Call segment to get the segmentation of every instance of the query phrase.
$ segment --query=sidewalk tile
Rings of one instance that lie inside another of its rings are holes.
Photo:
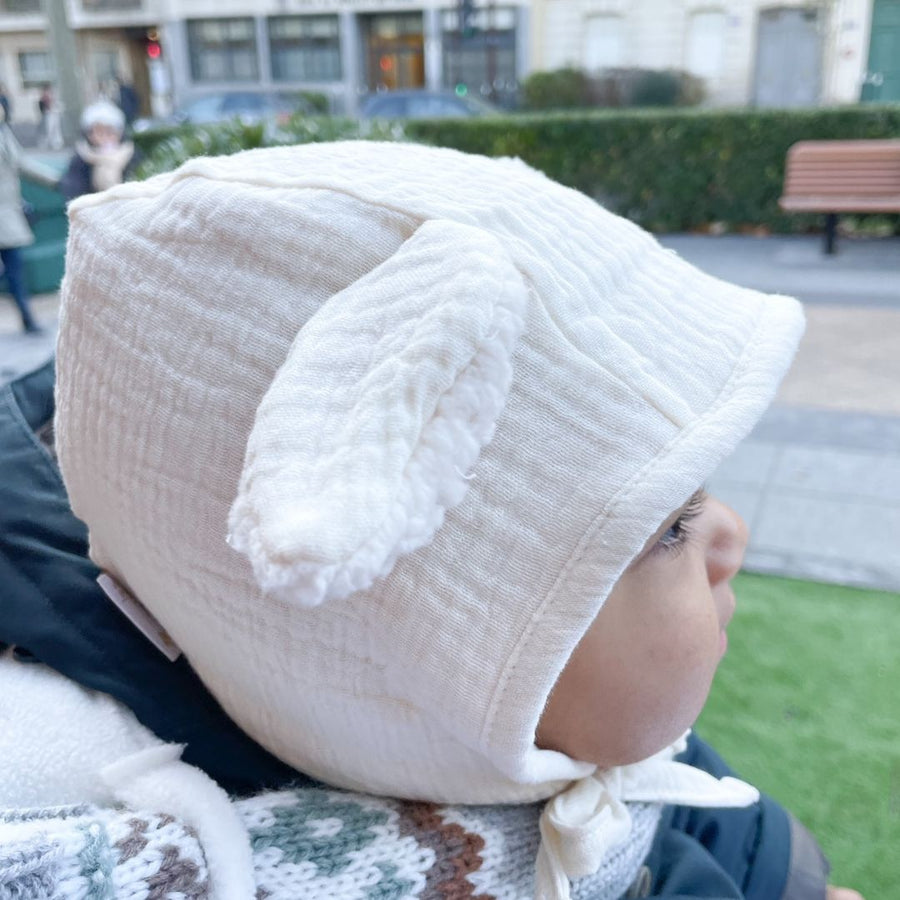
[[[710,480],[711,481],[731,483],[741,485],[762,485],[766,484],[776,463],[776,458],[781,445],[775,442],[755,440],[751,437],[740,443],[733,453],[722,462]]]
[[[757,515],[751,545],[753,551],[778,553],[789,556],[831,560],[836,564],[859,567],[881,574],[882,580],[900,586],[900,506],[822,496],[805,496],[785,491],[768,492]]]
[[[772,472],[771,486],[795,491],[810,492],[850,501],[867,499],[880,504],[900,503],[900,457],[895,453],[879,453],[822,447],[786,445]],[[900,546],[900,532],[896,532],[894,541]]]

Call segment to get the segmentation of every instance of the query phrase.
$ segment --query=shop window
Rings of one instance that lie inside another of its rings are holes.
[[[38,87],[55,81],[55,71],[51,55],[45,51],[27,51],[18,53],[19,66],[23,88]]]
[[[303,81],[318,82],[337,81],[341,80],[340,29],[338,17],[333,15],[316,16],[277,16],[268,19],[268,30],[272,78],[276,81]]]
[[[193,80],[199,82],[222,81],[255,81],[259,78],[254,20],[250,18],[190,20],[187,25],[191,69]]]
[[[692,74],[702,78],[713,79],[720,75],[724,59],[724,43],[726,20],[725,12],[710,10],[694,12],[689,18],[686,45],[685,69]]]
[[[624,64],[624,24],[622,18],[616,15],[599,15],[590,17],[586,20],[584,58],[584,65],[587,72],[620,67]]]
[[[504,105],[512,105],[518,86],[516,75],[516,12],[514,8],[494,7],[476,7],[468,18],[465,29],[461,29],[457,9],[442,11],[442,36],[443,82],[445,86]]]

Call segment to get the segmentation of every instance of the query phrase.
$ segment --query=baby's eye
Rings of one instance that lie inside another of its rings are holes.
[[[657,545],[665,550],[676,551],[684,547],[690,538],[692,533],[691,522],[702,512],[706,494],[702,488],[693,494],[691,498],[678,517],[659,539]]]

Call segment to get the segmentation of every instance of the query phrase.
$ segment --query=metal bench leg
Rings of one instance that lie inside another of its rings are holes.
[[[835,252],[835,247],[836,229],[838,216],[834,213],[830,213],[826,215],[825,230],[825,238],[824,253],[832,256]]]

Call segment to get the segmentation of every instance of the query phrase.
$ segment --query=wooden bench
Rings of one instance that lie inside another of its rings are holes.
[[[834,253],[837,218],[839,213],[900,213],[900,140],[852,140],[848,141],[804,141],[794,144],[787,153],[783,196],[778,200],[781,208],[789,212],[817,212],[826,214],[825,253]]]

